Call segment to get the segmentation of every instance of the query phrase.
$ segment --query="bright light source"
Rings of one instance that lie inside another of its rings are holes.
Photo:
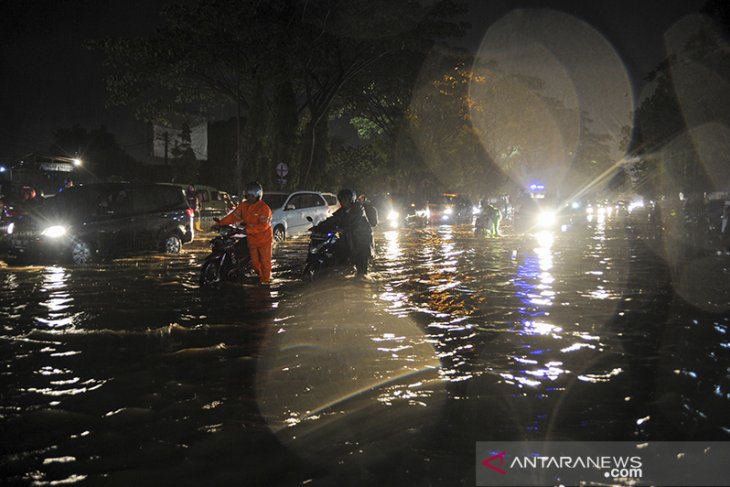
[[[13,233],[14,229],[14,223],[10,223],[7,228],[7,232],[10,236]]]
[[[638,200],[631,202],[628,207],[628,211],[631,212],[635,209],[638,208],[642,208],[645,206],[643,200]]]
[[[75,158],[72,161],[73,165],[77,167],[81,166],[82,164],[82,163],[81,159]]]
[[[572,201],[571,208],[574,209],[579,209],[580,207],[580,203],[576,201],[574,201],[573,203]]]
[[[453,208],[449,207],[445,209],[444,212],[445,215],[449,215],[453,214]]]
[[[480,207],[474,206],[472,210],[472,214],[474,215],[478,215],[481,214],[482,211]]]
[[[538,214],[538,218],[537,222],[539,226],[545,227],[552,226],[557,222],[557,216],[555,212],[550,210],[543,210]]]
[[[389,223],[390,228],[397,228],[399,225],[399,214],[396,210],[392,210],[387,214],[387,219]]]
[[[0,173],[2,173],[6,172],[6,167],[4,166],[0,166]]]
[[[57,238],[63,236],[66,232],[66,228],[62,226],[58,225],[48,227],[41,232],[42,235],[51,238]]]

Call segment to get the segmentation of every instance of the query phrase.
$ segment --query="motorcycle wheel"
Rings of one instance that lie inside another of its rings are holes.
[[[208,285],[220,281],[220,262],[217,260],[212,260],[204,263],[200,273],[199,284],[202,286]]]
[[[307,263],[304,269],[303,274],[303,280],[310,283],[314,281],[319,277],[320,273],[320,265],[317,261],[313,263]]]

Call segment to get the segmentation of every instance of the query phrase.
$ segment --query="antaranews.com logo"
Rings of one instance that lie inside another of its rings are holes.
[[[509,464],[503,467],[513,472],[530,469],[535,470],[539,469],[543,470],[556,469],[562,470],[569,469],[597,469],[602,471],[605,478],[641,479],[643,475],[643,465],[641,456],[624,457],[606,456],[595,457],[585,456],[574,457],[570,456],[543,456],[536,454],[532,456],[514,456]],[[501,451],[483,460],[482,465],[501,475],[506,475],[508,471],[502,468],[505,463],[506,451]]]
[[[478,486],[536,486],[571,485],[591,483],[638,486],[642,485],[691,486],[714,485],[721,486],[730,485],[730,442],[501,442],[477,442],[476,482]]]

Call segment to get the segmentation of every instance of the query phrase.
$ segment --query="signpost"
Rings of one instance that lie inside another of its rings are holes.
[[[277,164],[276,168],[276,172],[278,176],[278,182],[280,186],[280,189],[284,189],[283,188],[286,183],[286,181],[285,177],[288,173],[288,166],[287,164],[282,162],[282,163]]]

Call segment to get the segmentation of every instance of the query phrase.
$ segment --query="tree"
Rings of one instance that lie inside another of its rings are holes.
[[[708,141],[701,145],[694,141],[703,138],[696,135],[718,123],[727,126],[730,120],[725,106],[730,102],[730,88],[726,80],[730,77],[730,57],[723,37],[717,30],[718,26],[727,30],[728,24],[728,7],[724,2],[708,1],[705,11],[714,17],[715,22],[705,21],[691,25],[693,31],[672,53],[647,75],[647,80],[653,84],[654,91],[642,102],[637,111],[639,146],[638,153],[647,163],[638,166],[637,171],[653,171],[655,175],[642,174],[642,180],[660,180],[658,176],[663,175],[664,192],[690,192],[706,191],[714,185],[713,174],[709,173],[703,155]]]
[[[243,172],[266,181],[273,173],[273,164],[280,162],[293,162],[291,169],[300,184],[310,184],[326,168],[329,141],[328,124],[331,114],[346,103],[343,89],[355,81],[357,76],[401,50],[432,45],[437,39],[463,32],[463,26],[446,20],[460,11],[454,0],[390,2],[386,0],[341,2],[333,0],[209,0],[173,4],[165,13],[166,24],[152,39],[132,40],[108,40],[96,44],[105,50],[110,73],[107,80],[111,103],[136,105],[138,117],[151,121],[163,121],[189,114],[204,115],[216,106],[228,104],[236,108],[239,120],[245,115],[248,123],[236,131],[241,140],[235,175],[240,184]],[[243,142],[246,149],[245,168],[241,159]]]

